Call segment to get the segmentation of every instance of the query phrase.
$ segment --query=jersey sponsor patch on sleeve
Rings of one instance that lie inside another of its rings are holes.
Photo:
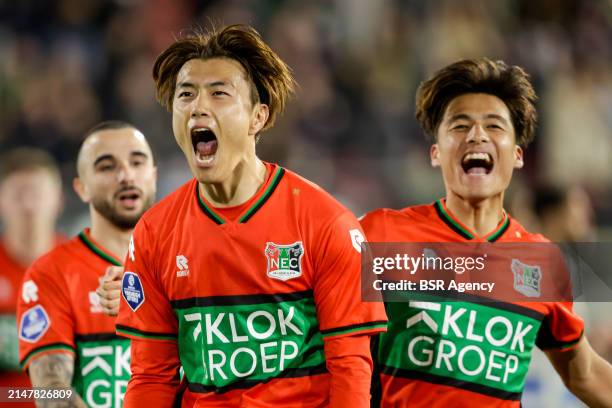
[[[51,325],[51,321],[46,311],[42,305],[36,305],[25,312],[21,319],[19,329],[19,338],[27,342],[34,343],[36,342],[44,335]]]
[[[139,277],[136,273],[128,271],[123,275],[122,286],[122,294],[124,299],[132,310],[134,312],[144,303],[145,297],[144,291]]]

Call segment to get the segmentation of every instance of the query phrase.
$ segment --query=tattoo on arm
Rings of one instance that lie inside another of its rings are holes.
[[[70,355],[62,353],[54,353],[50,354],[46,354],[35,359],[30,364],[28,370],[33,387],[60,388],[70,388],[74,370],[74,357]],[[35,405],[39,408],[60,408],[87,407],[82,400],[76,393],[73,393],[74,397],[70,400],[66,401],[53,401],[37,400]]]

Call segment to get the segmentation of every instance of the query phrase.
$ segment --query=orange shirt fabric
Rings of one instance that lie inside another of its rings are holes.
[[[168,405],[175,399],[181,406],[232,407],[310,407],[339,406],[352,397],[339,395],[347,383],[343,378],[355,378],[361,397],[355,408],[369,405],[369,383],[372,363],[368,347],[369,336],[386,330],[386,318],[383,303],[365,303],[360,300],[360,248],[356,237],[363,236],[357,220],[352,214],[316,185],[277,165],[266,163],[268,178],[253,198],[239,208],[220,210],[214,208],[202,197],[196,179],[187,183],[148,211],[137,224],[126,262],[117,332],[133,339],[132,376],[126,396],[125,407],[136,407],[156,400]]]
[[[584,330],[584,323],[572,310],[572,302],[497,301],[493,302],[482,302],[465,295],[455,302],[440,297],[439,301],[385,303],[389,320],[388,331],[377,338],[373,356],[375,360],[380,400],[372,405],[383,407],[519,407],[532,350],[535,346],[545,349],[568,349],[577,344]],[[543,236],[529,233],[515,220],[505,214],[496,229],[485,237],[479,237],[456,218],[447,208],[443,199],[432,204],[409,207],[400,210],[380,209],[367,214],[360,220],[368,242],[420,242],[457,242],[544,243],[548,242]],[[504,328],[488,337],[484,334],[489,323],[489,329],[495,326]]]
[[[99,281],[110,265],[122,265],[118,258],[93,240],[88,229],[37,260],[27,271],[24,277],[17,310],[20,365],[26,371],[33,359],[48,353],[67,353],[76,357],[72,385],[76,391],[89,406],[121,407],[124,393],[130,376],[130,341],[115,334],[115,318],[103,314],[96,291]]]

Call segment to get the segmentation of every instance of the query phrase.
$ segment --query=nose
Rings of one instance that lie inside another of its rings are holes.
[[[192,118],[206,117],[210,115],[208,99],[205,94],[204,96],[201,92],[194,101],[192,111],[190,117]]]
[[[489,137],[485,129],[479,124],[474,124],[468,133],[467,142],[470,143],[482,143],[489,142]]]
[[[133,181],[134,181],[135,175],[135,169],[128,163],[122,165],[118,173],[118,181],[121,183],[129,183]]]

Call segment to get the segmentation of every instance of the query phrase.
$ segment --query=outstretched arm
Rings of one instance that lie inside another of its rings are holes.
[[[559,374],[567,388],[590,407],[612,408],[612,365],[606,361],[593,350],[585,335],[576,346],[569,350],[562,350],[546,351],[547,356]]]
[[[48,353],[34,359],[30,364],[28,370],[31,382],[33,387],[39,387],[61,389],[69,389],[71,385],[74,369],[74,356],[63,353]],[[80,397],[74,391],[72,397],[69,401],[55,401],[37,400],[36,405],[40,408],[66,408],[81,407],[86,408],[86,405]]]

